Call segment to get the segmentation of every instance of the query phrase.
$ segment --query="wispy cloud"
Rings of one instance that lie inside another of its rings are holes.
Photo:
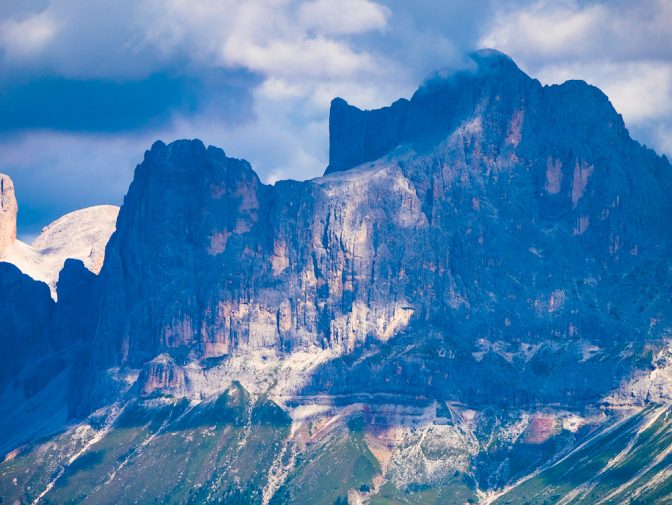
[[[660,150],[670,153],[670,147],[656,131],[668,129],[672,107],[672,3],[666,0],[644,0],[633,2],[619,0],[584,2],[573,0],[538,0],[513,7],[502,5],[496,10],[496,15],[481,37],[480,44],[498,48],[513,55],[523,68],[546,83],[559,83],[569,79],[583,79],[601,88],[609,97],[629,126]]]
[[[635,2],[622,0],[601,1],[555,0],[536,0],[514,4],[500,3],[493,22],[485,29],[481,44],[499,47],[523,59],[529,58],[534,59],[543,58],[547,61],[618,59],[622,61],[646,59],[656,59],[669,60],[672,53],[672,40],[669,35],[672,21],[672,3],[666,0],[639,0]]]
[[[328,108],[332,98],[338,95],[363,108],[380,107],[412,92],[428,72],[460,63],[464,53],[479,46],[494,46],[510,54],[528,73],[550,83],[579,77],[604,88],[637,137],[663,151],[672,152],[671,90],[672,48],[672,4],[665,0],[555,0],[485,0],[481,2],[418,0],[172,0],[29,0],[0,3],[0,107],[4,111],[0,121],[0,169],[16,178],[23,209],[19,217],[30,232],[65,210],[92,203],[120,202],[135,165],[153,140],[195,137],[223,147],[228,154],[249,159],[264,181],[320,176],[327,162]]]

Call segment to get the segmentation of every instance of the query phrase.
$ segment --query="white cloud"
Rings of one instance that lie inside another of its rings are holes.
[[[390,12],[386,7],[367,0],[314,0],[301,5],[299,9],[299,19],[301,24],[307,28],[327,34],[356,34],[374,30],[382,30],[386,28]]]
[[[182,60],[193,69],[200,67],[243,67],[269,77],[324,78],[354,74],[375,67],[375,61],[368,53],[355,49],[348,36],[386,29],[389,10],[372,0],[316,0],[308,3],[294,0],[136,0],[51,0],[41,11],[31,14],[19,13],[1,22],[0,43],[7,63],[41,69],[69,77],[127,78],[150,74]]]
[[[672,3],[668,0],[640,0],[636,2],[622,0],[583,2],[576,0],[537,0],[527,4],[501,4],[493,21],[484,29],[480,42],[480,46],[495,47],[511,55],[522,68],[545,83],[559,83],[569,79],[582,79],[597,86],[607,94],[617,110],[623,115],[627,125],[632,126],[639,132],[653,132],[661,128],[669,130],[672,107],[672,40],[670,29],[672,25]],[[670,153],[670,143],[664,140],[665,135],[654,135],[648,139],[659,150]]]
[[[654,119],[663,119],[672,114],[672,63],[643,61],[618,63],[610,62],[576,63],[570,62],[542,66],[535,75],[544,83],[561,83],[570,79],[582,79],[598,87],[607,94],[617,110],[622,114],[628,123],[635,124]]]
[[[56,26],[52,19],[44,13],[40,13],[23,19],[9,19],[4,22],[0,23],[0,46],[4,49],[5,57],[12,60],[22,60],[38,54],[46,48],[48,44],[54,37],[56,33]]]
[[[591,52],[594,34],[600,32],[599,26],[603,25],[606,11],[603,5],[592,5],[582,9],[573,1],[564,1],[554,2],[543,0],[511,11],[502,10],[487,34],[480,41],[481,47],[491,47],[522,56],[566,57],[570,54]]]
[[[352,75],[360,72],[365,73],[374,67],[374,62],[369,55],[356,52],[343,43],[319,37],[296,40],[287,40],[279,39],[261,42],[240,38],[234,38],[226,42],[223,52],[223,62],[232,65],[239,65],[272,77],[282,76],[286,78],[302,79],[309,78],[326,78]]]
[[[567,59],[600,60],[617,58],[622,61],[645,57],[669,59],[672,52],[672,39],[669,34],[672,23],[672,3],[667,0],[640,0],[633,2],[616,0],[609,2],[596,1],[588,3],[575,0],[538,0],[528,4],[519,5],[512,9],[500,8],[493,23],[488,27],[480,41],[481,46],[498,48],[521,58]]]
[[[202,0],[195,3],[182,0],[144,0],[144,11],[151,20],[144,41],[146,45],[158,48],[164,54],[186,51],[190,59],[198,63],[228,67],[242,67],[261,74],[275,87],[281,80],[286,91],[299,83],[336,78],[363,77],[376,71],[379,67],[375,57],[365,51],[357,50],[346,35],[385,29],[388,13],[387,9],[369,0],[345,0],[345,3],[332,0],[319,0],[307,3],[285,0],[250,0],[243,2],[228,0]],[[148,16],[158,11],[158,15]]]

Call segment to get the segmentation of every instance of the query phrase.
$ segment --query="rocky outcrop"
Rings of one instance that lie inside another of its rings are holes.
[[[56,348],[65,349],[79,342],[92,332],[92,326],[97,320],[96,316],[92,311],[93,307],[83,300],[90,300],[93,292],[96,275],[87,268],[81,260],[67,259],[59,275],[58,286],[59,297],[51,332]]]
[[[159,394],[179,396],[184,396],[188,393],[187,388],[187,379],[184,370],[178,365],[175,362],[170,355],[162,354],[145,364],[138,378],[138,383],[140,396],[146,397],[154,394]]]
[[[426,148],[435,146],[442,141],[463,122],[482,112],[504,119],[514,119],[508,140],[518,143],[524,118],[522,114],[513,115],[526,97],[542,88],[539,84],[520,71],[509,57],[495,50],[482,50],[473,53],[466,68],[450,74],[438,73],[425,81],[410,100],[400,99],[389,107],[368,111],[362,111],[339,98],[332,101],[329,126],[330,132],[329,166],[326,170],[327,174],[352,168],[358,165],[376,160],[389,153],[398,146],[409,144]]]
[[[16,226],[18,209],[18,205],[16,199],[12,180],[6,174],[0,174],[0,253],[7,250],[16,240]]]
[[[346,170],[366,162],[374,161],[386,154],[403,142],[404,137],[408,134],[405,127],[405,121],[412,106],[408,100],[400,100],[386,108],[370,111],[363,111],[349,104],[341,98],[335,98],[331,104],[329,126],[330,141],[329,164],[326,170],[326,174]]]
[[[253,263],[259,247],[253,230],[260,220],[259,209],[266,189],[246,162],[227,158],[220,149],[206,148],[198,141],[181,141],[168,145],[157,143],[146,154],[144,163],[139,166],[119,217],[117,231],[108,245],[106,262],[101,275],[102,310],[97,341],[108,358],[108,363],[140,365],[165,350],[182,348],[217,349],[217,354],[222,354],[236,337],[225,331],[225,301],[218,298],[228,296],[242,301],[244,280],[255,273]],[[218,321],[222,327],[206,324],[205,317]]]

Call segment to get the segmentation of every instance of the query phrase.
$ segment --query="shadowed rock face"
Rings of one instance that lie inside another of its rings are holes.
[[[94,370],[117,366],[137,368],[164,352],[179,363],[269,348],[283,354],[328,349],[340,355],[359,357],[332,361],[313,376],[304,394],[329,393],[355,397],[372,392],[438,397],[471,404],[488,403],[516,404],[551,403],[578,405],[597,399],[647,360],[645,346],[656,343],[670,318],[670,164],[630,138],[621,118],[601,91],[578,80],[546,87],[521,72],[509,58],[491,50],[474,54],[473,67],[455,74],[430,78],[409,101],[400,101],[386,109],[362,112],[336,99],[332,109],[329,176],[306,182],[282,181],[273,186],[263,186],[247,162],[226,157],[223,151],[193,140],[154,145],[138,168],[121,213],[96,290],[98,313],[92,356]]]
[[[501,120],[505,123],[529,96],[539,92],[541,85],[524,74],[509,57],[495,50],[482,50],[472,54],[468,65],[460,71],[446,75],[438,73],[423,83],[410,100],[400,99],[389,107],[376,110],[364,111],[350,105],[341,98],[332,100],[330,119],[330,156],[327,174],[352,168],[363,163],[378,159],[398,146],[411,143],[417,146],[434,147],[463,122],[487,110],[488,114]],[[521,131],[511,131],[510,141],[516,142]],[[520,116],[516,120],[521,128],[524,117]]]
[[[52,299],[47,284],[33,279],[11,264],[0,261],[0,346],[7,357],[0,371],[0,400],[8,405],[20,398],[29,400],[55,378],[65,373],[69,376],[70,367],[74,366],[77,372],[82,372],[82,367],[86,362],[88,347],[85,339],[92,334],[92,326],[97,320],[92,311],[95,305],[91,304],[91,292],[96,275],[89,271],[80,260],[67,259],[60,275],[58,284],[60,296],[58,304]],[[85,387],[77,373],[70,377],[74,391]],[[41,419],[26,419],[26,423],[33,421],[39,423]],[[63,389],[64,380],[60,380],[58,390]]]
[[[17,375],[26,363],[37,361],[52,351],[52,344],[49,339],[49,325],[54,313],[54,304],[46,284],[35,281],[21,272],[11,264],[0,262],[0,344],[6,357],[0,370],[0,395],[3,391],[5,386],[13,380],[19,381]]]

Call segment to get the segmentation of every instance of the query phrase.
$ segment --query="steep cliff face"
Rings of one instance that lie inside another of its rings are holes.
[[[153,146],[137,170],[107,252],[107,260],[96,289],[101,303],[92,358],[97,369],[117,367],[136,369],[163,352],[183,364],[268,350],[280,359],[301,352],[359,356],[353,362],[334,360],[314,373],[302,394],[353,396],[372,393],[434,397],[474,404],[550,402],[575,405],[597,400],[647,359],[648,346],[657,344],[668,322],[670,235],[667,224],[672,216],[670,164],[630,139],[621,118],[601,91],[578,80],[546,87],[522,73],[509,58],[491,50],[474,54],[472,69],[428,80],[411,98],[384,110],[363,112],[335,100],[331,126],[331,160],[327,176],[307,182],[285,181],[265,187],[246,162],[226,157],[222,151],[191,140]],[[633,358],[623,363],[623,352]]]
[[[0,261],[0,344],[6,357],[0,370],[0,394],[13,379],[19,381],[17,375],[25,363],[36,361],[51,350],[49,339],[49,324],[53,316],[55,306],[49,295],[48,287],[43,283],[35,281],[18,270],[15,266]]]
[[[545,87],[523,75],[507,57],[489,52],[476,55],[477,70],[429,81],[416,93],[404,111],[398,106],[396,119],[375,120],[380,111],[352,111],[336,129],[364,139],[398,121],[407,128],[388,147],[389,153],[365,171],[372,173],[375,166],[398,167],[414,194],[427,222],[428,233],[413,231],[413,237],[427,241],[413,247],[419,256],[399,257],[414,287],[406,296],[415,312],[410,326],[395,346],[386,346],[378,357],[354,360],[354,365],[335,361],[315,376],[307,392],[314,395],[326,388],[338,395],[370,392],[371,387],[401,394],[410,391],[471,403],[527,404],[538,402],[583,405],[613,387],[642,362],[636,356],[646,356],[645,346],[658,342],[668,326],[670,234],[666,229],[672,210],[666,196],[670,189],[670,163],[631,140],[621,118],[600,90],[577,81]],[[348,150],[359,143],[351,138],[332,147],[329,171],[337,171],[339,160],[352,156],[353,165],[382,154]],[[416,351],[399,355],[402,346]],[[431,125],[434,135],[421,131]]]
[[[220,292],[242,301],[249,283],[246,279],[256,274],[254,262],[259,254],[258,224],[265,188],[246,162],[227,158],[220,149],[204,147],[200,141],[178,141],[168,146],[157,142],[146,155],[145,160],[138,168],[118,220],[118,230],[108,246],[105,266],[101,274],[103,306],[98,343],[104,347],[109,346],[109,363],[139,365],[168,349],[196,352],[203,357],[219,346],[226,353],[232,337],[205,321],[223,321],[221,312],[226,308],[218,306]]]

